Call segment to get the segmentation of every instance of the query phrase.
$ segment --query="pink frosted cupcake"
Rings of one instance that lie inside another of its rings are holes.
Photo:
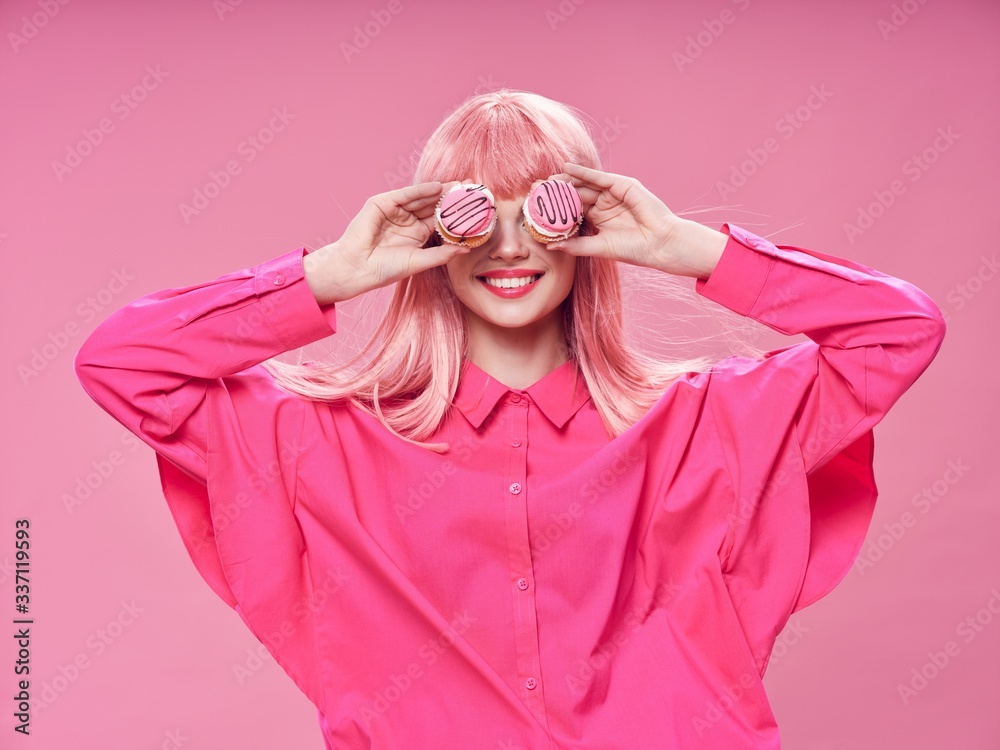
[[[583,220],[582,202],[579,194],[572,182],[557,180],[547,180],[535,186],[526,198],[522,209],[527,227],[532,237],[540,242],[546,243],[566,239],[577,233]]]
[[[436,230],[444,241],[473,248],[485,243],[491,236],[496,224],[496,213],[494,196],[484,185],[463,183],[455,186],[441,197],[435,210]]]

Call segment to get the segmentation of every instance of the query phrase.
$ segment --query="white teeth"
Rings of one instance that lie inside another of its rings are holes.
[[[540,274],[526,277],[500,278],[494,278],[484,277],[483,279],[488,285],[501,288],[514,288],[524,286],[540,278]]]

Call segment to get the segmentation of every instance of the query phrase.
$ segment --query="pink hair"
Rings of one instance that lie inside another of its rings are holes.
[[[397,282],[390,303],[375,332],[362,349],[346,362],[305,362],[289,363],[273,358],[263,363],[282,389],[316,400],[351,403],[375,417],[400,438],[437,452],[447,451],[447,444],[424,442],[438,430],[456,393],[461,367],[468,354],[468,328],[462,304],[453,292],[444,266],[438,266]],[[424,146],[413,176],[413,184],[431,181],[472,181],[487,185],[498,199],[514,199],[526,194],[534,181],[562,172],[565,160],[603,170],[595,141],[575,109],[537,94],[507,88],[470,97],[439,125]],[[563,306],[566,354],[578,367],[610,437],[616,437],[641,418],[675,379],[687,372],[706,370],[719,359],[703,356],[685,360],[660,360],[630,346],[625,337],[622,290],[619,263],[605,258],[578,256],[573,287]],[[630,273],[670,297],[684,296],[670,275],[631,268]],[[595,233],[585,219],[581,234]],[[433,233],[427,245],[441,242]],[[762,351],[746,347],[754,357]]]

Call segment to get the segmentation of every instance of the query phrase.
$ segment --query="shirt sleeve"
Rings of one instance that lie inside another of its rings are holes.
[[[216,533],[207,489],[209,473],[207,462],[210,425],[239,422],[237,415],[211,414],[206,397],[210,389],[223,390],[237,382],[254,382],[246,370],[267,359],[335,333],[335,305],[320,306],[305,279],[303,261],[307,248],[301,247],[266,262],[187,287],[166,289],[140,297],[112,314],[93,331],[74,357],[74,370],[84,390],[103,409],[155,450],[165,497],[195,567],[215,592],[246,619],[228,582],[216,542]],[[215,408],[234,410],[232,398],[217,398]],[[212,498],[219,505],[227,498]]]
[[[757,359],[729,356],[713,368],[706,394],[734,495],[719,553],[724,579],[762,674],[774,641],[791,614],[825,596],[843,579],[856,557],[869,528],[877,495],[873,469],[874,439],[872,428],[932,362],[942,344],[946,326],[940,308],[916,286],[855,262],[800,247],[776,245],[737,226],[723,224],[728,240],[719,262],[708,279],[697,278],[695,291],[711,300],[787,335],[804,334],[812,340],[775,349]]]

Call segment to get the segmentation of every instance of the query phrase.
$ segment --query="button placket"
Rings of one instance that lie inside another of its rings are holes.
[[[528,516],[529,494],[526,481],[529,412],[531,407],[530,398],[522,394],[510,393],[504,401],[503,415],[506,421],[507,437],[505,488],[506,502],[506,521],[511,574],[514,617],[514,634],[518,680],[521,686],[519,693],[522,700],[543,724],[547,725],[541,680],[536,613],[535,587],[531,585],[532,574]]]

